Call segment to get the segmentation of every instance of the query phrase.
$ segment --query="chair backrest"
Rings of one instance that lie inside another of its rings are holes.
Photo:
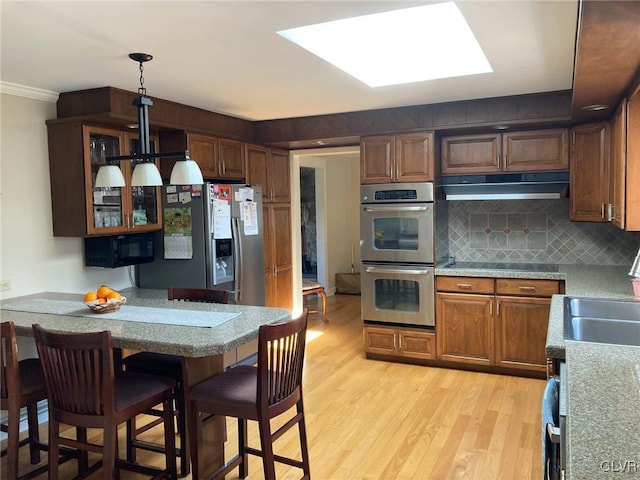
[[[13,322],[2,322],[0,325],[0,358],[1,368],[0,389],[0,396],[2,408],[7,410],[10,392],[16,395],[16,399],[19,398],[20,388],[20,382],[18,364],[18,356],[15,326]]]
[[[258,396],[257,401],[260,409],[270,410],[272,416],[278,415],[293,406],[302,396],[302,376],[306,339],[308,308],[305,308],[300,316],[289,321],[275,324],[263,325],[259,328],[258,351]]]
[[[90,333],[63,333],[46,330],[37,324],[33,326],[37,348],[43,368],[50,406],[50,410],[61,422],[66,418],[83,419],[84,427],[101,426],[104,416],[112,415],[115,410],[114,399],[114,368],[111,335],[109,331]]]
[[[212,303],[229,304],[229,292],[225,290],[218,290],[198,288],[169,287],[167,291],[167,296],[168,300],[177,300],[207,303]]]

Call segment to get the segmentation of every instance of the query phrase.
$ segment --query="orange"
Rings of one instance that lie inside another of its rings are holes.
[[[111,290],[109,287],[102,285],[97,291],[97,297],[100,298],[104,298],[106,299],[108,294],[112,292],[112,288]]]
[[[88,291],[84,296],[84,302],[92,302],[96,300],[97,299],[97,295],[96,292],[92,291]]]
[[[104,298],[100,298],[100,296],[97,300],[98,303],[101,304],[106,303],[106,299]]]
[[[122,297],[119,292],[115,291],[112,291],[107,294],[106,298],[108,301],[112,300],[121,301],[122,299]]]

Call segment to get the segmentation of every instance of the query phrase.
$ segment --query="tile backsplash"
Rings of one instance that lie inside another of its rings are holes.
[[[553,263],[619,265],[631,265],[640,245],[640,232],[625,232],[608,223],[569,222],[569,199],[556,200],[448,201],[449,229],[449,252],[459,261],[505,262],[522,263]]]

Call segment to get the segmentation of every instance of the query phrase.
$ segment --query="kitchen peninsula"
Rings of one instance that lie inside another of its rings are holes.
[[[139,350],[178,355],[183,358],[183,374],[187,399],[189,387],[212,375],[222,371],[225,366],[225,354],[232,352],[257,338],[260,325],[288,320],[291,316],[287,310],[278,308],[169,301],[165,290],[128,289],[120,291],[128,300],[119,311],[109,314],[92,314],[83,303],[81,295],[49,292],[11,298],[0,303],[2,320],[15,322],[17,335],[33,337],[32,324],[40,324],[43,328],[71,332],[87,332],[109,330],[112,335],[113,346],[117,348]],[[201,441],[217,444],[218,455],[199,458],[205,471],[212,471],[223,461],[224,425],[222,417]],[[212,313],[213,327],[185,326],[190,317],[202,319],[207,311]],[[165,317],[166,312],[175,312],[175,317],[180,317],[184,324],[149,323],[155,315]],[[43,311],[47,304],[51,305],[47,314]],[[73,302],[78,304],[74,310]]]

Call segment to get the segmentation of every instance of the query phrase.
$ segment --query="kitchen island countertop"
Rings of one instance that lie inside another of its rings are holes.
[[[122,306],[119,313],[125,314],[128,306],[148,308],[151,315],[155,309],[175,311],[177,316],[185,316],[194,311],[227,312],[239,315],[212,328],[197,328],[190,326],[173,325],[113,319],[110,314],[93,314],[89,316],[82,316],[83,311],[90,312],[83,303],[81,294],[73,294],[46,292],[3,300],[0,304],[3,321],[14,321],[18,335],[33,336],[31,325],[38,322],[43,328],[58,329],[74,332],[110,330],[114,347],[126,348],[178,355],[186,357],[203,357],[222,354],[249,342],[258,337],[258,329],[261,324],[273,323],[290,319],[290,313],[286,310],[278,308],[224,304],[168,301],[166,290],[140,289],[124,289],[120,293],[127,298],[126,304]],[[29,308],[30,300],[34,307],[42,304],[42,299],[56,301],[77,302],[78,312],[73,315],[50,313],[42,313],[39,308]]]

